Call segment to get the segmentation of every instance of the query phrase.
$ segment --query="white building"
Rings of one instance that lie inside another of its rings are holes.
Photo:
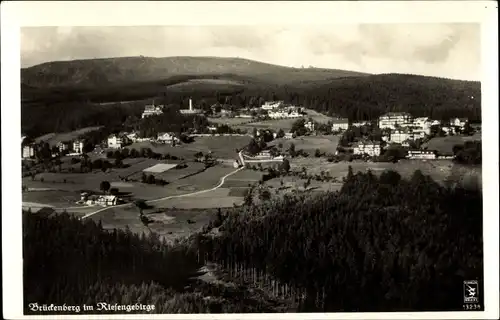
[[[22,148],[22,158],[25,159],[32,158],[35,156],[36,150],[34,146],[32,145],[27,145]]]
[[[285,133],[284,138],[286,139],[290,139],[294,138],[294,133],[288,132],[289,133]]]
[[[437,120],[433,120],[431,123],[431,126],[436,126],[437,124],[437,126],[441,125],[441,121]]]
[[[429,135],[431,131],[431,127],[432,123],[429,119],[428,117],[418,117],[420,118],[415,118],[413,121],[413,127],[419,130],[419,131],[423,131],[425,134]]]
[[[187,109],[181,109],[180,112],[181,114],[188,115],[201,114],[202,112],[202,110],[196,109],[193,108],[192,99],[189,99],[189,108]]]
[[[150,116],[159,115],[163,114],[163,111],[164,105],[154,105],[154,103],[151,105],[146,105],[142,115],[142,118],[145,118]]]
[[[407,158],[410,159],[436,159],[436,151],[432,150],[411,150],[407,152],[409,153],[408,154]]]
[[[406,140],[415,140],[420,139],[425,137],[426,133],[424,130],[420,129],[415,129],[403,128],[405,129],[396,130],[390,133],[390,142],[395,143],[401,143],[405,141]]]
[[[124,134],[127,138],[129,140],[133,142],[134,142],[138,141],[139,138],[137,133],[135,132],[131,132],[133,133],[124,133]]]
[[[393,130],[398,126],[404,126],[410,123],[412,123],[412,118],[411,114],[403,112],[391,112],[383,115],[379,117],[379,128],[382,129],[386,128],[393,129]]]
[[[113,206],[117,204],[118,200],[117,196],[111,195],[106,195],[102,196],[99,196],[95,201],[97,204],[105,206]]]
[[[70,145],[69,142],[63,141],[61,141],[57,143],[57,146],[60,152],[64,152],[69,150],[70,149]]]
[[[262,109],[267,110],[271,110],[279,108],[283,106],[284,104],[284,102],[282,101],[267,101],[269,102],[265,102],[262,106]]]
[[[116,135],[110,135],[107,140],[108,148],[113,148],[118,149],[123,147],[127,144],[128,140],[126,136]]]
[[[304,126],[304,127],[310,131],[314,131],[315,129],[315,125],[313,121],[309,121],[305,123]]]
[[[410,140],[406,140],[402,142],[401,145],[404,147],[410,147]]]
[[[175,143],[179,142],[179,139],[172,134],[170,133],[158,133],[157,139],[159,142],[166,143]]]
[[[457,131],[455,126],[445,126],[441,127],[442,131],[449,135],[450,134],[457,134]]]
[[[73,143],[73,153],[78,154],[82,154],[83,152],[84,145],[84,141],[82,140],[75,140]]]
[[[465,126],[468,121],[468,119],[466,118],[452,118],[449,123],[450,123],[451,126],[454,126],[462,128]]]
[[[362,155],[366,154],[370,156],[379,156],[381,152],[381,149],[380,142],[372,141],[359,141],[355,146],[353,150],[353,153],[358,155]]]
[[[332,120],[332,132],[343,131],[347,130],[349,127],[349,122],[347,118],[337,118]]]
[[[370,125],[370,122],[368,121],[361,121],[357,122],[353,122],[352,125],[352,126],[356,127],[367,126],[365,125]]]
[[[302,116],[297,110],[291,109],[280,109],[282,110],[278,110],[268,111],[268,116],[273,119],[290,118],[297,118]]]

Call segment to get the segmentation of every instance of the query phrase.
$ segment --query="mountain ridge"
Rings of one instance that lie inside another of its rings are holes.
[[[297,68],[283,66],[242,58],[206,57],[178,56],[157,58],[153,57],[134,56],[128,57],[70,60],[48,62],[21,69],[22,84],[36,87],[79,86],[94,87],[111,84],[152,81],[156,81],[179,75],[200,75],[231,74],[258,77],[267,82],[282,84],[292,81],[308,80],[312,81],[334,78],[370,75],[365,73],[345,70],[316,68]]]

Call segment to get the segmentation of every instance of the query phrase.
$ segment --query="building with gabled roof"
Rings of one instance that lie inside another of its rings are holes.
[[[346,118],[335,118],[331,120],[332,124],[332,132],[343,131],[347,130],[349,127],[349,120]]]

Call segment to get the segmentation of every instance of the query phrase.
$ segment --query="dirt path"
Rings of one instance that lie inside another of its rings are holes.
[[[187,197],[205,193],[215,190],[221,187],[224,183],[226,178],[245,168],[241,167],[227,174],[221,178],[219,184],[212,188],[185,194],[169,196],[153,200],[146,201],[146,203],[154,203],[159,201],[170,200],[168,199]],[[101,209],[94,212],[89,213],[80,218],[82,220],[109,209],[121,207],[131,206],[134,204],[128,203],[124,204],[114,206],[106,207]]]

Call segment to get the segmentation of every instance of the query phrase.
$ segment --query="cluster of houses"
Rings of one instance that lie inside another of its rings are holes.
[[[292,105],[287,105],[282,101],[267,101],[261,106],[262,110],[266,110],[269,118],[274,119],[281,119],[298,118],[304,116],[300,108]]]
[[[174,134],[166,132],[158,134],[156,138],[140,138],[136,132],[131,133],[123,132],[124,133],[110,135],[104,143],[109,149],[121,149],[134,142],[151,141],[159,143],[175,145],[181,142]],[[84,150],[85,140],[83,139],[77,139],[73,141],[61,141],[56,144],[57,152],[53,152],[52,156],[55,157],[62,154],[70,156],[77,156],[84,153],[83,148]],[[37,144],[33,143],[34,144],[29,144],[22,147],[22,159],[28,159],[35,158],[37,154],[38,148]]]
[[[165,106],[163,105],[155,105],[154,100],[151,105],[146,105],[144,110],[142,114],[143,119],[151,116],[155,116],[163,114]],[[193,106],[192,99],[189,99],[189,105],[188,109],[181,109],[180,112],[182,114],[187,115],[202,114],[203,112],[202,110],[193,108]]]
[[[380,116],[378,120],[378,128],[383,129],[385,133],[382,137],[382,141],[392,144],[395,143],[400,144],[404,147],[410,147],[412,141],[422,139],[431,134],[431,126],[438,126],[446,133],[457,133],[462,131],[468,122],[468,119],[460,118],[453,118],[446,125],[437,120],[432,120],[427,117],[421,117],[413,118],[411,114],[403,112],[391,112]],[[370,156],[377,156],[381,154],[381,141],[360,141],[353,147],[353,153],[360,155],[366,154]],[[407,157],[411,159],[435,159],[439,156],[435,150],[409,150]],[[338,124],[334,124],[336,130],[345,130],[345,125],[341,129]],[[361,126],[367,123],[357,123],[352,126]],[[333,126],[331,130],[335,131]]]

